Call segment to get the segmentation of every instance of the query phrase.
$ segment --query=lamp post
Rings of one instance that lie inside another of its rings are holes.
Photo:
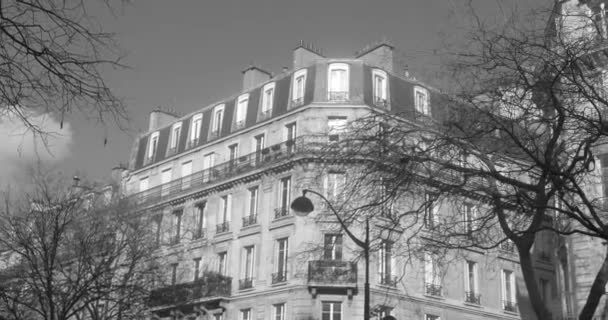
[[[341,226],[349,237],[358,247],[362,248],[364,252],[365,268],[364,299],[364,320],[370,320],[370,298],[369,275],[369,253],[370,249],[369,232],[369,217],[366,217],[365,224],[365,239],[363,241],[354,236],[348,228],[329,200],[324,196],[318,192],[304,188],[302,197],[299,197],[292,201],[291,205],[291,209],[295,211],[296,215],[302,216],[306,216],[315,209],[311,200],[305,196],[308,192],[317,195],[323,200],[324,200],[330,210],[336,217]]]

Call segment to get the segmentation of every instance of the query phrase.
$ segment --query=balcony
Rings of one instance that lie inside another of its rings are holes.
[[[397,277],[389,274],[382,274],[382,272],[379,276],[380,280],[380,284],[383,285],[392,287],[396,287],[398,282],[398,281]]]
[[[230,223],[229,221],[225,221],[225,222],[220,223],[216,225],[216,232],[217,234],[222,233],[229,232],[230,230]]]
[[[374,96],[373,99],[373,104],[378,107],[382,108],[386,108],[388,107],[388,103],[387,99],[382,97],[376,96]]]
[[[259,121],[263,121],[270,118],[272,113],[272,109],[268,109],[270,110],[264,110],[260,113],[259,117]]]
[[[347,91],[329,91],[328,94],[328,99],[329,101],[338,102],[343,102],[348,100],[349,96],[349,92]]]
[[[227,297],[231,296],[231,278],[214,273],[212,274],[205,274],[200,278],[192,282],[178,284],[157,289],[151,291],[147,304],[151,307],[167,306],[186,305],[194,302],[197,300],[206,298],[207,299]]]
[[[257,215],[248,215],[250,216],[243,217],[242,220],[242,227],[246,227],[257,224]]]
[[[503,309],[504,311],[513,312],[517,312],[517,303],[507,300],[503,300]]]
[[[242,121],[236,121],[233,125],[233,131],[235,131],[241,129],[245,127],[245,120],[240,120]]]
[[[278,272],[272,274],[272,278],[271,283],[274,284],[283,283],[287,281],[287,274],[286,270],[282,270]]]
[[[246,278],[244,279],[240,279],[239,282],[239,290],[244,290],[248,289],[253,288],[253,279],[251,278]]]
[[[481,300],[480,299],[480,295],[473,291],[466,291],[465,294],[465,302],[468,303],[479,305],[480,305]]]
[[[295,98],[291,100],[290,106],[291,108],[295,108],[303,105],[304,103],[304,98],[302,97],[298,97],[300,98]]]
[[[281,218],[286,217],[290,215],[290,209],[287,207],[278,207],[280,208],[275,208],[274,215],[274,219],[276,220]]]
[[[317,260],[308,262],[308,286],[313,298],[319,293],[323,292],[332,293],[337,293],[344,292],[351,298],[357,287],[357,264],[354,262],[338,260]]]
[[[140,206],[147,205],[152,205],[187,193],[214,183],[222,182],[238,175],[254,170],[274,165],[278,163],[292,159],[297,155],[312,154],[323,149],[327,144],[327,140],[326,136],[305,136],[283,142],[269,147],[265,149],[265,153],[259,152],[253,152],[249,154],[241,156],[234,160],[225,162],[217,165],[171,181],[137,193],[130,195],[127,199]],[[153,158],[149,158],[151,163]]]
[[[194,138],[196,139],[189,139],[186,144],[186,149],[189,149],[194,147],[198,145],[199,141],[199,138]]]
[[[425,283],[425,294],[428,295],[432,296],[441,297],[442,295],[442,286],[437,284],[429,283]]]

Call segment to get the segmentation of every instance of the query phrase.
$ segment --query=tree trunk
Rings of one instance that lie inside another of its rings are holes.
[[[529,296],[530,301],[534,311],[538,319],[544,319],[542,320],[552,319],[551,313],[550,313],[541,297],[535,273],[531,255],[529,250],[523,250],[518,247],[521,268],[524,279]]]
[[[592,319],[601,299],[605,292],[605,287],[608,280],[608,250],[600,269],[597,273],[593,283],[591,287],[585,304],[579,315],[579,320],[590,320]]]

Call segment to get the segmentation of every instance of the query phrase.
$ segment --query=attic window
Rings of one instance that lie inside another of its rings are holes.
[[[431,112],[430,111],[428,90],[424,88],[417,86],[414,89],[415,109],[418,114],[421,114],[427,116],[431,116]]]

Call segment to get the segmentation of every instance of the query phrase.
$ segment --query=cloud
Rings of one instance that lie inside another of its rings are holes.
[[[56,164],[70,155],[71,146],[73,134],[72,129],[69,123],[64,123],[62,129],[59,121],[48,115],[32,115],[28,120],[43,131],[49,133],[43,136],[34,134],[32,131],[27,129],[21,120],[10,117],[0,118],[0,179],[1,187],[5,187],[7,184],[22,181],[28,172],[28,169],[34,167],[37,163],[41,163],[45,165],[51,165]]]

